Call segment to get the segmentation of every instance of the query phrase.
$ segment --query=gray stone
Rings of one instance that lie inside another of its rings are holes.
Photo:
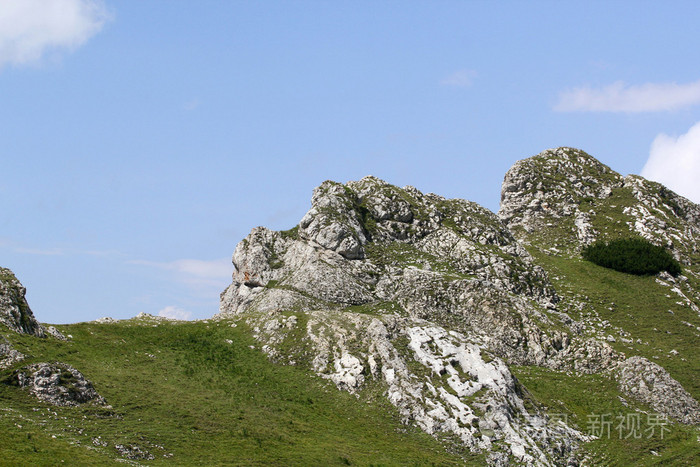
[[[674,379],[668,373],[663,367],[640,356],[634,356],[619,363],[615,371],[621,391],[650,406],[658,412],[685,424],[700,424],[700,404]]]
[[[98,405],[106,405],[104,398],[98,394],[90,381],[86,379],[79,371],[69,365],[57,363],[36,363],[15,371],[11,380],[21,388],[27,388],[31,394],[41,400],[57,406],[75,406],[87,403]]]
[[[25,298],[26,290],[15,276],[11,270],[0,267],[0,323],[4,324],[13,331],[20,333],[32,334],[39,337],[45,337],[45,331],[41,324],[37,322]]]

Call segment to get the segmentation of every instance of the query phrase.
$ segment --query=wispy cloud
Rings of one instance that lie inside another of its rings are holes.
[[[64,50],[73,50],[82,45],[91,37],[101,30],[106,21],[112,17],[101,0],[3,0],[0,4],[0,68],[8,64],[22,65],[39,62],[46,53]]]
[[[468,87],[472,85],[474,79],[477,75],[476,71],[465,69],[454,72],[447,76],[440,81],[441,85],[449,86],[462,87]]]
[[[167,306],[158,312],[158,316],[178,320],[188,320],[192,319],[192,313],[184,309],[173,306]]]
[[[183,106],[184,110],[189,111],[190,111],[194,110],[200,106],[201,102],[197,97],[186,102]]]
[[[117,258],[127,256],[116,250],[84,250],[73,248],[43,247],[25,246],[11,239],[0,239],[0,247],[8,249],[16,253],[32,255],[47,256],[72,256],[81,255]]]
[[[131,264],[137,264],[155,267],[162,269],[173,271],[202,278],[218,278],[230,276],[232,271],[232,264],[230,259],[203,260],[193,259],[183,259],[170,262],[157,262],[145,260],[132,260],[128,262]]]
[[[172,272],[175,280],[197,289],[204,289],[208,290],[214,286],[218,289],[222,288],[230,282],[233,267],[230,259],[218,259],[209,261],[205,260],[189,259],[184,259],[168,262],[157,262],[145,260],[132,260],[128,261],[129,264],[142,265]]]
[[[700,185],[698,181],[700,177],[700,122],[698,122],[686,133],[677,137],[673,137],[665,134],[659,134],[652,143],[649,157],[640,174],[646,178],[657,181],[665,185],[696,203],[700,203]]]
[[[51,256],[59,256],[65,254],[65,250],[59,248],[45,249],[27,248],[21,247],[14,248],[14,252],[34,255]]]
[[[646,112],[671,111],[694,105],[700,104],[700,81],[685,84],[669,83],[649,83],[638,85],[630,85],[619,81],[601,88],[593,88],[589,86],[578,87],[560,93],[558,100],[554,107],[554,111],[567,112],[624,112],[631,113]]]

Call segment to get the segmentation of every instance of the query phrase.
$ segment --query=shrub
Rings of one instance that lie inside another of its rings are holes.
[[[641,238],[627,238],[606,242],[596,242],[584,248],[582,254],[584,259],[604,267],[627,273],[638,275],[652,275],[665,271],[676,277],[681,271],[680,265],[664,247],[656,246]]]

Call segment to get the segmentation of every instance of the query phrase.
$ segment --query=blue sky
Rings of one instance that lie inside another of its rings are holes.
[[[29,303],[40,321],[60,324],[106,317],[127,318],[141,312],[202,319],[217,313],[219,292],[230,282],[230,257],[237,243],[256,225],[285,230],[295,225],[309,208],[312,189],[327,178],[343,182],[372,174],[395,184],[475,201],[496,212],[503,175],[514,162],[555,146],[580,147],[622,174],[637,173],[661,181],[698,203],[700,192],[694,181],[700,177],[700,63],[698,57],[700,6],[699,2],[415,2],[43,0],[0,0],[0,265],[11,268],[28,289]]]

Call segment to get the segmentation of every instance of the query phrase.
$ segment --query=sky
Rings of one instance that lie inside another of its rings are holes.
[[[182,319],[204,319],[218,312],[219,293],[230,283],[234,246],[256,226],[287,230],[297,224],[309,208],[312,189],[327,179],[345,182],[371,174],[400,186],[410,185],[451,198],[466,198],[497,212],[503,175],[514,162],[560,145],[581,148],[621,174],[639,174],[662,183],[695,202],[700,202],[700,73],[700,2],[416,1],[354,1],[0,0],[0,266],[11,268],[26,287],[29,304],[40,322],[71,323],[108,316],[124,320],[141,312]]]

